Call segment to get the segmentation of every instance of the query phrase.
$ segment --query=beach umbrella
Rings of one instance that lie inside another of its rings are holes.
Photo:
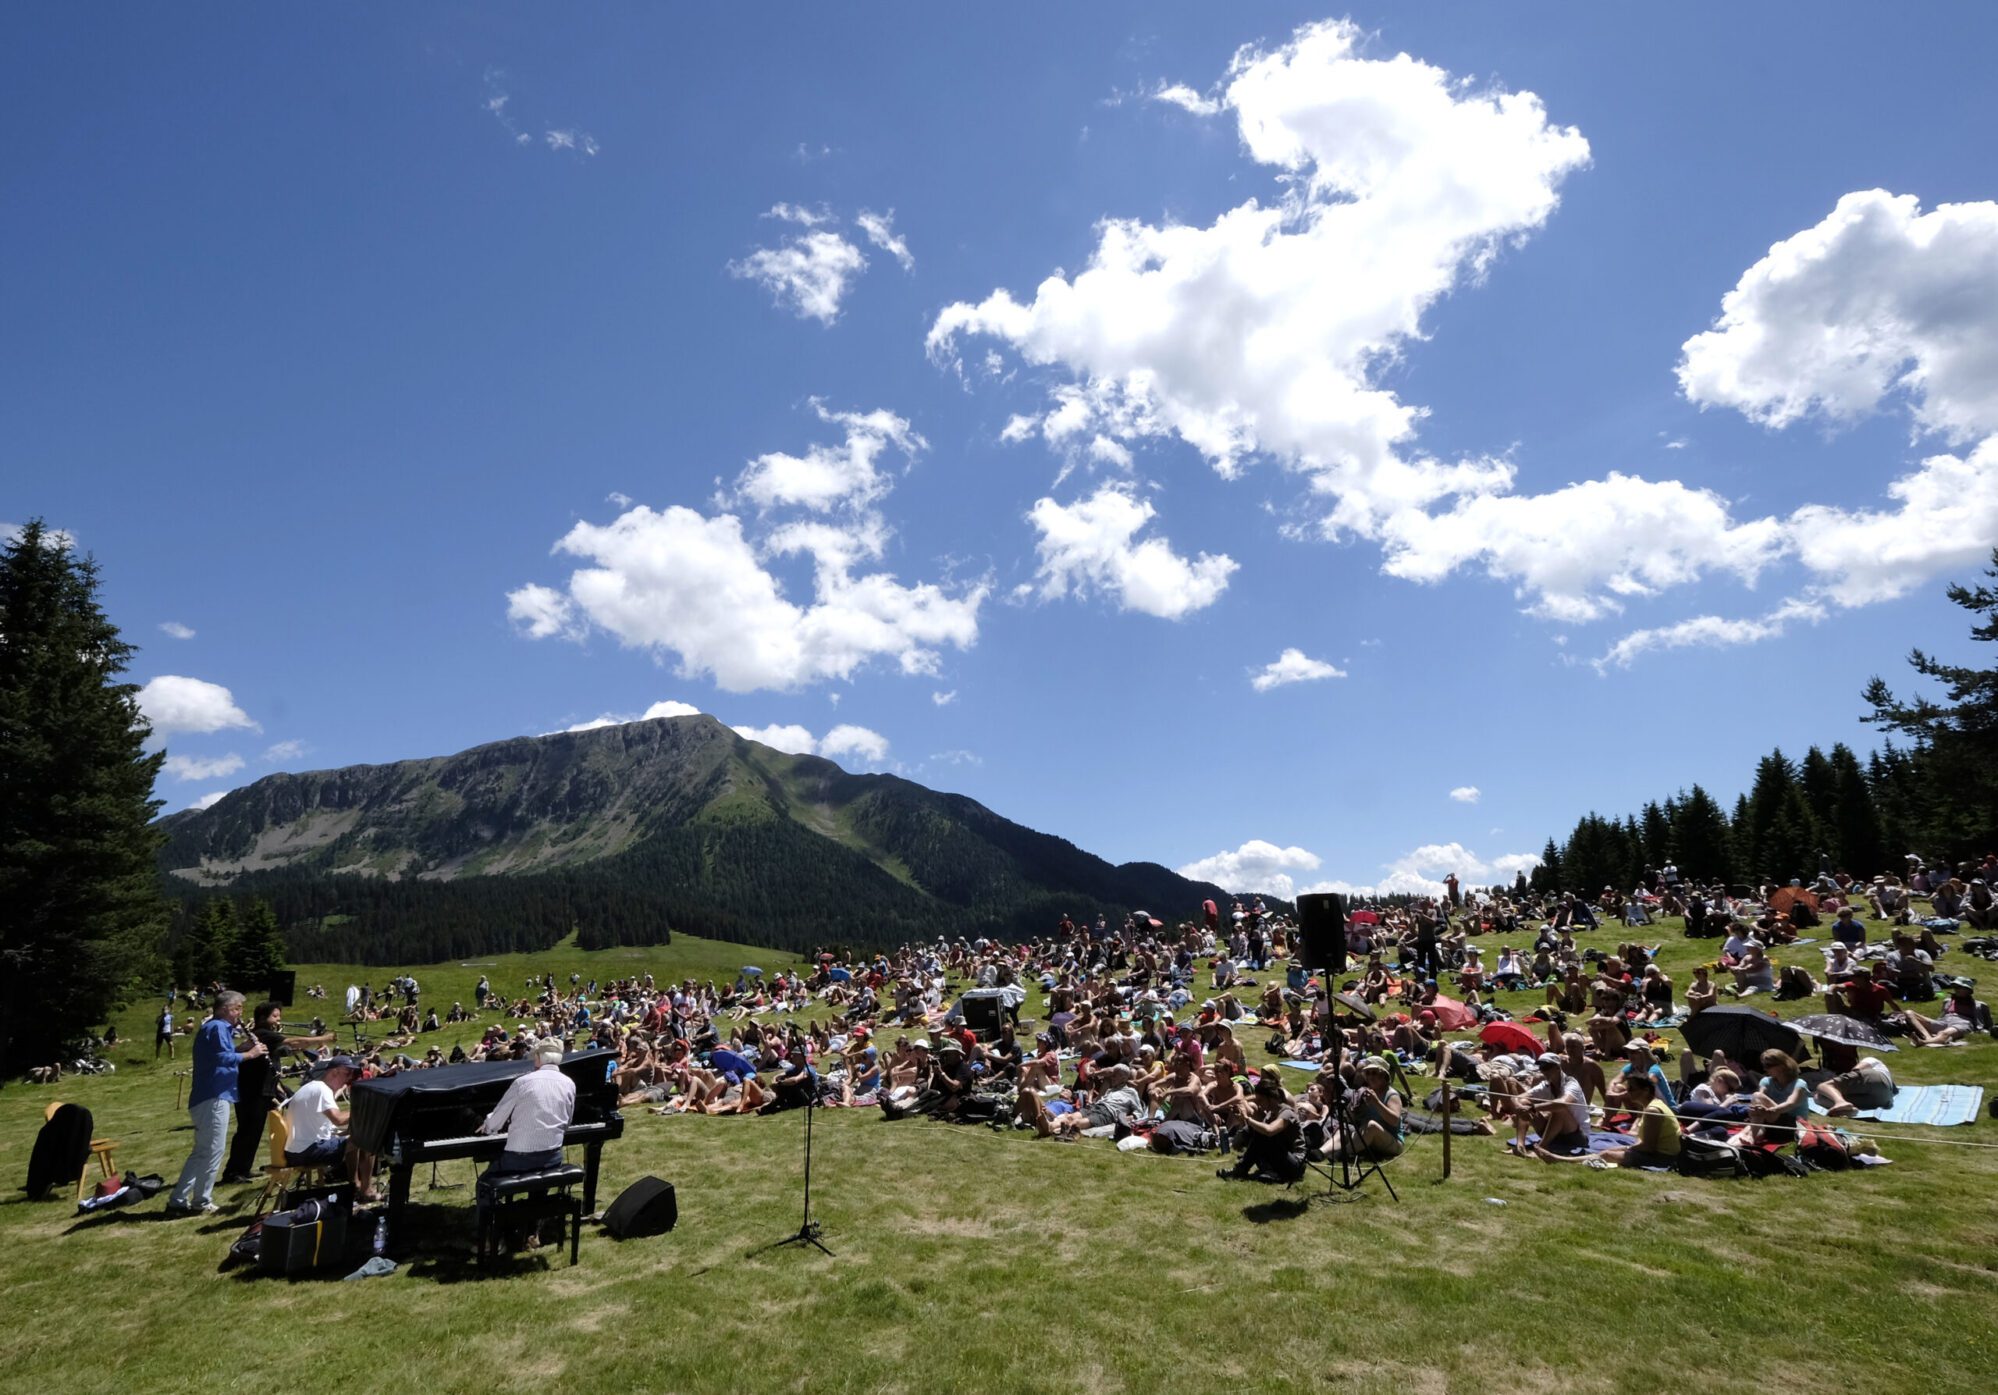
[[[1830,1041],[1853,1047],[1892,1052],[1898,1049],[1878,1027],[1841,1014],[1818,1014],[1791,1019],[1790,1025],[1798,1031],[1823,1041]]]
[[[1771,894],[1768,903],[1771,910],[1781,913],[1787,913],[1793,904],[1800,901],[1815,913],[1819,907],[1818,898],[1815,893],[1800,887],[1785,887]]]
[[[764,972],[763,968],[753,965],[742,966],[741,973],[752,976],[761,976]]]
[[[1485,1044],[1498,1046],[1507,1051],[1536,1055],[1548,1048],[1548,1044],[1534,1033],[1517,1023],[1500,1021],[1486,1024],[1479,1034],[1479,1040]]]
[[[1796,1029],[1776,1016],[1745,1005],[1712,1007],[1695,1014],[1684,1023],[1681,1029],[1691,1050],[1698,1055],[1710,1056],[1723,1050],[1730,1058],[1753,1061],[1763,1050],[1774,1049],[1795,1054],[1801,1039]]]

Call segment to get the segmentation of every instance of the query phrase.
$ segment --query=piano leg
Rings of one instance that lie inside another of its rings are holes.
[[[585,1147],[585,1175],[582,1205],[584,1216],[596,1215],[595,1201],[602,1147],[602,1141],[589,1143]]]
[[[388,1200],[388,1215],[391,1246],[399,1249],[403,1248],[402,1220],[408,1200],[414,1164],[408,1163],[391,1164]]]

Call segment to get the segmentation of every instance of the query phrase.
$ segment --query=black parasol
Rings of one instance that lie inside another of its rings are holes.
[[[1821,1040],[1836,1042],[1850,1047],[1892,1052],[1898,1049],[1878,1027],[1842,1014],[1818,1014],[1793,1019],[1790,1025],[1800,1032]]]
[[[1697,1013],[1680,1028],[1691,1050],[1697,1055],[1710,1056],[1719,1051],[1736,1060],[1754,1061],[1763,1050],[1774,1049],[1795,1054],[1801,1041],[1797,1029],[1774,1015],[1746,1005],[1715,1006]]]

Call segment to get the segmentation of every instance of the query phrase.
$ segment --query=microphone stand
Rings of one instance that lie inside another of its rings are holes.
[[[835,1254],[821,1241],[822,1225],[811,1218],[811,1173],[813,1118],[818,1107],[817,1083],[814,1079],[812,1092],[806,1104],[805,1149],[803,1209],[801,1226],[796,1233],[751,1252],[752,1256],[770,1250],[793,1246],[810,1246],[831,1257]]]

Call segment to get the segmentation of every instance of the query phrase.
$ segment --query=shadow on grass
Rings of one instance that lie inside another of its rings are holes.
[[[1283,1196],[1244,1207],[1241,1213],[1245,1219],[1255,1224],[1262,1225],[1277,1221],[1293,1220],[1303,1216],[1311,1209],[1312,1197]]]

